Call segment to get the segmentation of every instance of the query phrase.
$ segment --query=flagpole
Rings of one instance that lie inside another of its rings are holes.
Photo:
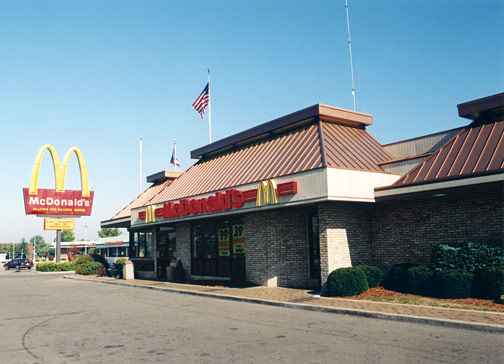
[[[210,89],[211,91],[210,84],[210,71],[207,67],[208,73],[208,86],[209,102],[208,107],[209,105],[209,112],[208,116],[209,126],[209,144],[211,144],[211,94]]]
[[[176,149],[176,139],[174,139],[174,145],[173,154],[174,164],[173,162],[174,167],[174,171],[178,170],[176,169],[177,165],[177,162],[178,158],[177,160]]]
[[[140,136],[139,145],[139,184],[139,194],[142,194],[142,144],[143,138],[144,137]]]

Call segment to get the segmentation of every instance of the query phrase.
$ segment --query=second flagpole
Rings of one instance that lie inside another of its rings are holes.
[[[208,103],[209,111],[208,118],[209,124],[209,143],[210,145],[212,141],[211,140],[211,96],[210,77],[210,71],[207,67],[208,73],[208,86],[209,104]]]

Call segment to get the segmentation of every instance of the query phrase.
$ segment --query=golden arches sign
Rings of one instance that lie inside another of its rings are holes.
[[[279,202],[279,199],[277,193],[277,186],[275,181],[270,179],[271,180],[263,181],[259,182],[259,185],[257,191],[256,206],[261,206],[265,204],[275,204]]]
[[[155,214],[155,210],[153,205],[149,205],[146,209],[146,214],[145,221],[146,223],[155,222],[156,220]]]
[[[48,150],[51,154],[54,166],[56,190],[58,192],[62,192],[64,191],[66,175],[69,159],[74,151],[78,160],[81,176],[81,188],[83,197],[89,197],[90,195],[87,172],[85,162],[82,154],[77,147],[73,147],[68,150],[63,160],[63,163],[60,165],[58,156],[54,148],[50,145],[46,143],[39,151],[36,157],[32,172],[29,190],[29,195],[36,195],[37,193],[38,179],[41,160],[45,151]]]

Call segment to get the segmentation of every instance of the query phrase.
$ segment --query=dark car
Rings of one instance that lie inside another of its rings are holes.
[[[26,258],[16,258],[11,260],[4,264],[5,271],[6,270],[13,268],[19,269],[23,268],[30,269],[33,267],[33,262]]]

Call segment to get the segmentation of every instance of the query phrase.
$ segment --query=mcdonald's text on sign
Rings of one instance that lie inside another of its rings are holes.
[[[30,184],[29,188],[24,188],[23,191],[26,214],[45,215],[86,216],[91,215],[94,191],[90,191],[86,167],[83,156],[79,149],[75,147],[70,148],[65,155],[61,165],[58,156],[54,148],[50,145],[44,145],[39,151],[36,157],[32,172]],[[41,160],[46,150],[49,151],[53,161],[55,178],[55,189],[38,189],[38,179]],[[78,160],[81,178],[81,190],[65,190],[65,182],[67,170],[70,158],[74,152]]]
[[[138,219],[150,223],[156,222],[157,218],[166,219],[228,210],[242,208],[246,202],[256,201],[256,206],[260,206],[279,203],[279,197],[289,195],[297,194],[297,182],[294,181],[276,185],[273,180],[268,180],[259,183],[258,189],[243,191],[235,189],[230,189],[224,192],[218,192],[206,198],[194,199],[183,199],[176,202],[167,202],[157,208],[153,205],[146,206],[146,210],[138,212]]]
[[[75,220],[73,219],[44,219],[44,230],[74,230],[75,226]]]
[[[63,192],[59,192],[54,189],[38,189],[36,195],[29,195],[29,188],[23,188],[24,193],[25,207],[26,214],[45,215],[68,215],[87,216],[91,215],[94,191],[90,191],[90,196],[85,198],[82,194],[82,191],[78,190],[67,190]]]

